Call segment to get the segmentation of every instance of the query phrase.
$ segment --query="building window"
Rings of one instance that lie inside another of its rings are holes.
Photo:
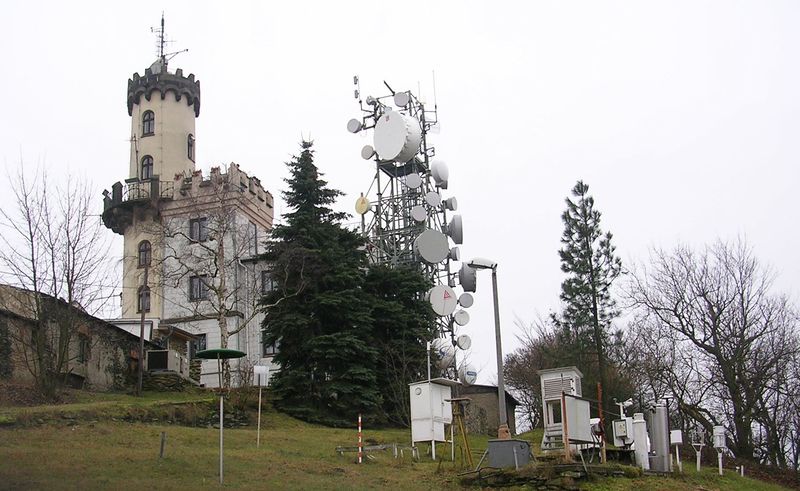
[[[138,290],[137,308],[137,312],[150,312],[150,288],[145,286],[141,286]]]
[[[149,111],[145,111],[142,117],[142,136],[150,136],[154,134],[155,119],[153,111],[147,110]]]
[[[190,358],[195,358],[196,352],[206,350],[207,348],[207,334],[198,334],[191,342],[190,351],[191,349]]]
[[[261,291],[263,296],[275,290],[275,284],[270,271],[261,271]]]
[[[208,240],[208,230],[207,225],[208,219],[205,217],[202,218],[190,219],[189,223],[190,227],[189,235],[191,240],[200,242]]]
[[[195,137],[191,134],[189,134],[187,140],[187,156],[190,160],[194,162],[195,160]]]
[[[198,276],[190,276],[190,288],[189,295],[191,301],[197,301],[204,300],[208,298],[208,275],[200,275]]]
[[[249,246],[251,255],[258,255],[258,228],[256,224],[252,222],[249,222]]]
[[[143,267],[150,266],[151,262],[151,253],[152,251],[150,242],[146,240],[139,242],[138,251],[138,267],[142,268]]]
[[[147,155],[142,158],[141,163],[141,180],[151,179],[153,176],[153,159],[151,155]]]
[[[78,343],[78,348],[77,363],[86,363],[89,358],[89,339],[83,336],[79,336]]]
[[[263,341],[267,331],[262,331],[262,356],[273,356],[277,354],[279,349],[280,344],[279,340],[274,343],[267,343]]]

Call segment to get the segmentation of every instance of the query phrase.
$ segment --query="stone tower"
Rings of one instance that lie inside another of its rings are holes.
[[[248,354],[242,365],[269,364],[275,348],[261,347],[260,320],[256,305],[262,291],[271,285],[269,274],[259,256],[273,220],[273,198],[256,177],[249,176],[235,164],[213,168],[206,178],[195,166],[197,146],[195,122],[200,110],[200,86],[193,73],[185,77],[181,69],[170,72],[163,54],[140,76],[137,72],[128,80],[127,106],[131,124],[128,178],[113,185],[111,192],[104,191],[104,225],[124,238],[121,317],[110,321],[138,335],[142,314],[146,319],[145,336],[189,361],[194,347],[199,349],[225,347],[241,350]],[[217,375],[210,365],[203,368],[203,383],[216,386]],[[199,360],[192,365],[199,369]]]

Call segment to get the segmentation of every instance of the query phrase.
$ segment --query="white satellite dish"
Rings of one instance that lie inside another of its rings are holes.
[[[440,316],[445,316],[450,315],[454,312],[457,305],[457,298],[455,292],[451,287],[443,285],[436,285],[428,291],[428,295],[429,301],[435,313]]]
[[[358,214],[362,215],[366,214],[370,207],[370,202],[366,197],[362,195],[356,200],[355,209]]]
[[[469,323],[470,317],[467,311],[463,310],[458,310],[453,314],[455,323],[460,326],[464,326]]]
[[[425,194],[425,199],[426,203],[430,206],[438,209],[441,205],[441,198],[439,194],[435,191],[431,191]]]
[[[431,164],[431,174],[437,186],[441,187],[443,189],[447,189],[447,184],[449,177],[449,171],[447,165],[442,161],[438,160],[434,160]]]
[[[421,126],[416,118],[394,111],[387,111],[379,117],[374,129],[374,147],[381,160],[392,161],[403,163],[407,162],[417,154],[422,138]]]
[[[464,263],[463,262],[458,274],[459,280],[459,284],[461,285],[465,292],[476,292],[476,278],[477,270],[471,267]]]
[[[454,261],[460,261],[460,251],[459,247],[452,247],[448,255],[448,258]]]
[[[394,95],[393,99],[396,106],[401,107],[401,108],[407,106],[410,101],[410,95],[406,92],[399,92]]]
[[[444,204],[448,211],[453,211],[457,210],[458,204],[456,197],[452,197],[445,200],[444,199]]]
[[[436,338],[431,344],[437,359],[436,364],[441,369],[445,369],[452,365],[455,355],[455,349],[451,342],[447,339],[441,338]]]
[[[449,244],[446,236],[440,232],[431,229],[427,229],[420,234],[414,241],[414,248],[418,255],[428,264],[435,264],[444,260],[447,256],[449,252]]]
[[[457,346],[462,350],[466,350],[470,349],[471,345],[471,339],[468,335],[464,334],[457,337],[456,342]]]
[[[451,237],[456,244],[463,244],[463,231],[462,220],[461,216],[456,214],[452,217],[450,221],[446,227],[446,234]]]
[[[365,145],[361,150],[361,157],[366,160],[370,160],[375,154],[375,152],[374,148],[370,145]]]
[[[353,118],[348,121],[347,126],[348,131],[355,134],[362,130],[363,128],[362,122],[357,119]]]
[[[477,380],[477,371],[473,365],[467,365],[463,366],[459,369],[459,378],[464,386],[470,386],[474,384]]]
[[[405,181],[406,186],[412,189],[416,189],[420,187],[422,183],[422,180],[419,174],[415,173],[410,173],[412,174],[407,175]]]
[[[466,292],[464,293],[463,293],[459,296],[458,301],[459,305],[465,308],[467,308],[471,307],[474,303],[474,298],[472,294]]]
[[[412,219],[416,221],[421,223],[426,221],[428,217],[427,213],[424,207],[420,205],[416,205],[412,207],[411,212]]]

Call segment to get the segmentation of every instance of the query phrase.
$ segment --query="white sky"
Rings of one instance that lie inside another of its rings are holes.
[[[348,193],[340,208],[352,212],[355,198],[370,185],[372,171],[358,153],[369,140],[346,132],[346,120],[359,115],[351,76],[360,75],[363,94],[384,95],[383,79],[397,90],[418,89],[432,103],[431,73],[435,70],[442,132],[430,139],[450,168],[451,184],[444,197],[457,196],[466,231],[462,257],[484,256],[499,261],[500,302],[505,352],[516,346],[515,316],[528,321],[557,307],[561,275],[558,258],[563,201],[578,178],[587,182],[625,264],[646,259],[649,246],[673,247],[679,240],[695,245],[745,235],[760,258],[779,272],[777,286],[797,299],[800,265],[797,205],[791,194],[796,185],[800,121],[800,3],[775,1],[563,2],[370,1],[268,2],[27,2],[7,3],[0,18],[0,41],[4,57],[0,80],[0,161],[12,169],[20,162],[45,165],[54,179],[68,172],[90,178],[97,187],[98,212],[102,206],[100,191],[127,177],[130,123],[126,108],[126,81],[136,70],[141,74],[155,58],[155,39],[148,29],[157,25],[163,8],[174,49],[189,48],[169,65],[197,75],[202,87],[201,115],[197,122],[198,166],[207,172],[209,166],[235,161],[279,198],[287,162],[303,135],[315,139],[318,164],[332,185]],[[462,330],[473,337],[472,359],[481,370],[479,382],[495,381],[490,276],[482,273],[470,324]],[[8,205],[8,183],[0,184],[0,205]]]

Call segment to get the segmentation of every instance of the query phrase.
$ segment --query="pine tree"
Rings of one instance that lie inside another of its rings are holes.
[[[366,416],[380,414],[381,399],[376,376],[378,353],[372,334],[371,300],[363,291],[366,262],[362,237],[340,226],[346,214],[334,212],[330,206],[341,193],[328,187],[313,162],[312,142],[303,141],[301,154],[288,163],[290,176],[286,181],[290,188],[282,194],[291,211],[284,215],[285,223],[276,226],[266,256],[272,265],[272,277],[276,288],[265,296],[266,314],[263,326],[265,343],[280,345],[275,361],[282,366],[274,381],[274,390],[278,398],[276,405],[282,410],[302,419],[338,426],[353,425],[360,411]]]
[[[567,342],[575,346],[576,362],[586,373],[590,367],[597,369],[597,379],[604,387],[603,408],[608,411],[609,390],[608,350],[612,321],[619,314],[611,294],[612,282],[619,276],[622,267],[620,258],[614,255],[615,248],[612,244],[612,234],[608,232],[604,234],[600,226],[601,213],[594,208],[594,198],[588,194],[589,186],[579,180],[572,190],[575,201],[567,197],[566,202],[567,208],[562,215],[564,229],[561,240],[563,247],[559,251],[562,269],[568,276],[562,283],[560,299],[565,303],[561,315],[552,317]]]

